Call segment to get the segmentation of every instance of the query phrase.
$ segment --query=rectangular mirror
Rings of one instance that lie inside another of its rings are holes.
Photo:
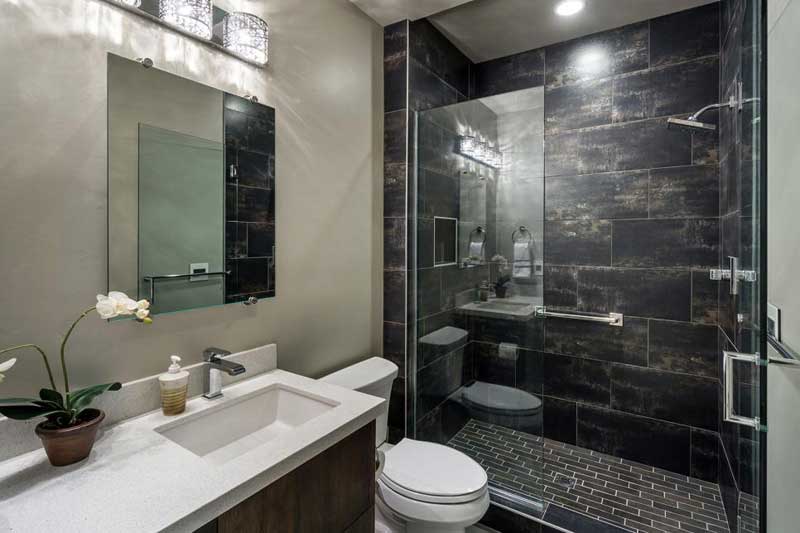
[[[271,108],[111,54],[108,61],[109,290],[118,290],[150,300],[156,314],[275,296],[275,111]]]

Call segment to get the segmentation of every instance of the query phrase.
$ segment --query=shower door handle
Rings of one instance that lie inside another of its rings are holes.
[[[734,397],[733,361],[747,362],[756,367],[760,361],[760,357],[758,353],[753,354],[723,351],[724,412],[724,421],[741,425],[757,429],[761,429],[760,418],[756,416],[752,418],[738,415],[734,413],[733,405],[735,396]]]

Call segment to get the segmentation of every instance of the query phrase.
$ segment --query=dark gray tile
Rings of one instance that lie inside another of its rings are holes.
[[[409,89],[409,108],[416,111],[422,111],[437,107],[453,104],[466,99],[466,98],[418,61],[412,58],[410,62],[409,75],[410,82]]]
[[[550,505],[545,515],[544,520],[553,525],[566,529],[575,533],[626,533],[630,531],[629,529],[616,526],[599,521],[557,505]]]
[[[434,266],[434,221],[429,218],[418,218],[417,223],[417,268],[430,268]]]
[[[471,61],[452,44],[443,34],[426,19],[419,19],[410,23],[409,49],[412,58],[419,62],[441,79],[463,95],[468,97],[469,91],[469,72]]]
[[[577,410],[576,402],[558,399],[546,396],[543,399],[543,406],[544,410],[543,419],[543,425],[544,437],[569,444],[576,444],[576,432]]]
[[[406,373],[406,326],[403,324],[399,324],[388,322],[383,322],[383,356],[394,363],[399,366],[398,377],[403,378]]]
[[[718,423],[717,416],[718,385],[716,380],[644,368],[620,365],[612,367],[611,374],[612,388],[611,407],[615,409],[715,431]]]
[[[417,270],[417,317],[422,318],[439,313],[444,310],[442,305],[441,286],[441,269],[435,268]]]
[[[613,122],[622,122],[674,115],[693,113],[717,99],[719,91],[719,64],[716,56],[667,67],[639,72],[615,79],[613,83]]]
[[[545,220],[648,218],[648,171],[627,171],[629,172],[595,174],[567,177],[548,178],[545,183]]]
[[[274,195],[269,191],[264,189],[238,186],[238,191],[237,216],[239,221],[246,222],[268,222],[274,219]]]
[[[479,317],[470,317],[468,324],[470,339],[480,342],[499,344],[504,342],[518,345],[520,347],[535,350],[540,350],[543,343],[543,326],[541,320],[519,321],[511,321],[497,318]]]
[[[719,460],[718,455],[719,437],[716,432],[706,431],[692,427],[691,436],[691,467],[690,476],[713,483],[717,483],[719,479]]]
[[[608,124],[612,122],[612,82],[609,78],[605,80],[592,80],[548,89],[545,93],[545,128],[548,133]]]
[[[388,410],[388,425],[393,428],[400,430],[405,434],[406,424],[406,379],[398,377],[393,381]]]
[[[555,353],[642,366],[647,366],[648,320],[631,318],[625,320],[624,327],[618,328],[596,323],[557,319],[547,319],[545,327],[545,351]]]
[[[710,280],[710,275],[708,270],[692,271],[692,309],[691,320],[696,323],[714,325],[718,324],[719,316],[719,281]]]
[[[546,84],[547,88],[570,84],[581,81],[605,78],[610,76],[643,69],[648,67],[648,51],[649,39],[648,22],[643,22],[553,45],[546,48],[547,67],[546,74]]]
[[[713,268],[718,264],[720,248],[719,243],[719,226],[718,219],[625,220],[613,222],[613,265],[624,267],[678,267]]]
[[[675,129],[675,133],[691,137],[692,149],[692,164],[697,165],[718,165],[720,160],[719,139],[719,132],[694,132],[690,134],[686,132],[680,132]]]
[[[679,322],[652,320],[649,323],[649,359],[650,367],[668,371],[686,373],[703,377],[718,378],[718,360],[717,331],[716,326],[710,326]]]
[[[545,263],[549,265],[577,265],[610,266],[612,249],[611,234],[611,222],[598,220],[581,220],[577,221],[545,221]]]
[[[667,129],[665,119],[651,119],[649,120],[618,124],[551,135],[545,138],[545,173],[546,177],[656,168],[687,165],[691,164],[692,156],[691,137],[687,135]]]
[[[417,372],[417,386],[416,417],[420,418],[442,403],[449,395],[463,385],[464,369],[466,363],[464,347],[462,347],[426,366]]]
[[[514,386],[518,389],[528,392],[538,397],[541,397],[543,388],[543,356],[542,352],[523,349],[518,349],[517,356]]]
[[[544,85],[545,49],[536,49],[496,59],[474,65],[474,91],[470,96],[474,98],[482,98],[487,96],[530,88]]]
[[[719,213],[719,170],[717,166],[688,166],[651,170],[650,175],[650,217],[655,218],[692,217],[716,217]]]
[[[566,267],[545,265],[544,270],[543,293],[543,302],[545,306],[554,308],[573,309],[577,308],[577,269],[573,267]]]
[[[403,20],[388,26],[384,28],[384,107],[386,112],[395,111],[406,107],[407,61],[407,48],[408,42],[407,21]]]
[[[540,523],[492,504],[488,511],[481,519],[480,524],[492,528],[492,530],[505,533],[542,533],[542,527]]]
[[[653,19],[650,23],[651,32],[650,41],[650,54],[652,66],[657,66],[685,61],[700,57],[719,53],[720,33],[719,5],[715,2],[705,6],[676,13]]]
[[[603,362],[552,354],[544,354],[544,394],[563,399],[608,406],[610,398],[610,364]]]
[[[270,286],[268,274],[271,267],[269,259],[236,259],[237,267],[237,292],[246,294],[250,293],[263,292],[274,289],[274,285]]]
[[[384,114],[384,216],[406,216],[406,184],[407,180],[406,149],[406,110]]]
[[[383,239],[384,256],[383,265],[384,270],[405,270],[406,266],[406,218],[384,218]]]
[[[405,306],[406,292],[406,277],[404,271],[384,271],[384,288],[383,297],[384,301],[383,312],[383,319],[390,322],[401,323],[406,323],[406,310]]]
[[[688,427],[607,409],[602,409],[586,405],[578,405],[577,445],[582,447],[619,457],[651,465],[685,475],[689,473],[690,428]]]
[[[458,180],[450,176],[429,170],[420,170],[420,179],[418,185],[420,189],[418,201],[420,207],[419,214],[427,218],[440,217],[458,218],[460,214],[460,185]]]
[[[690,319],[691,295],[691,281],[689,272],[674,270],[651,270],[629,269],[578,268],[578,307],[581,311],[602,313],[617,312],[627,315],[687,321]]]
[[[247,256],[247,224],[236,222],[226,222],[226,235],[225,239],[226,247],[226,258],[238,258]]]
[[[482,342],[473,342],[469,344],[473,355],[475,367],[475,379],[480,381],[514,387],[516,379],[516,361],[512,359],[501,358],[498,354],[498,345]]]
[[[247,223],[247,238],[248,242],[247,253],[248,257],[275,257],[274,249],[275,245],[275,223],[257,223]]]

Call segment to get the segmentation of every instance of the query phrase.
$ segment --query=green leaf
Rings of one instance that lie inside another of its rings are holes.
[[[74,420],[74,412],[59,411],[46,415],[45,417],[49,423],[56,427],[63,428],[70,427],[70,426]]]
[[[121,389],[121,382],[112,383],[92,386],[72,392],[67,395],[67,410],[71,410],[79,412],[88,406],[98,396],[108,391],[116,391]]]
[[[64,401],[63,397],[60,392],[50,389],[42,388],[39,393],[41,400],[58,405],[62,410],[64,407]]]
[[[31,404],[36,402],[40,400],[34,398],[5,398],[0,400],[0,405],[10,405]]]
[[[32,402],[36,405],[43,407],[47,407],[53,409],[60,410],[64,410],[65,408],[64,406],[58,403],[40,400],[36,400]]]
[[[47,416],[57,412],[61,412],[61,410],[55,410],[51,408],[34,405],[13,405],[11,406],[0,406],[0,414],[14,420],[27,420],[42,416]]]

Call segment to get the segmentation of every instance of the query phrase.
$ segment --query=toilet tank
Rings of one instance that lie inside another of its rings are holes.
[[[376,447],[384,443],[387,439],[388,419],[388,409],[392,384],[398,373],[398,366],[386,359],[379,357],[374,357],[347,367],[319,379],[321,381],[382,398],[386,400],[384,412],[376,419]]]

